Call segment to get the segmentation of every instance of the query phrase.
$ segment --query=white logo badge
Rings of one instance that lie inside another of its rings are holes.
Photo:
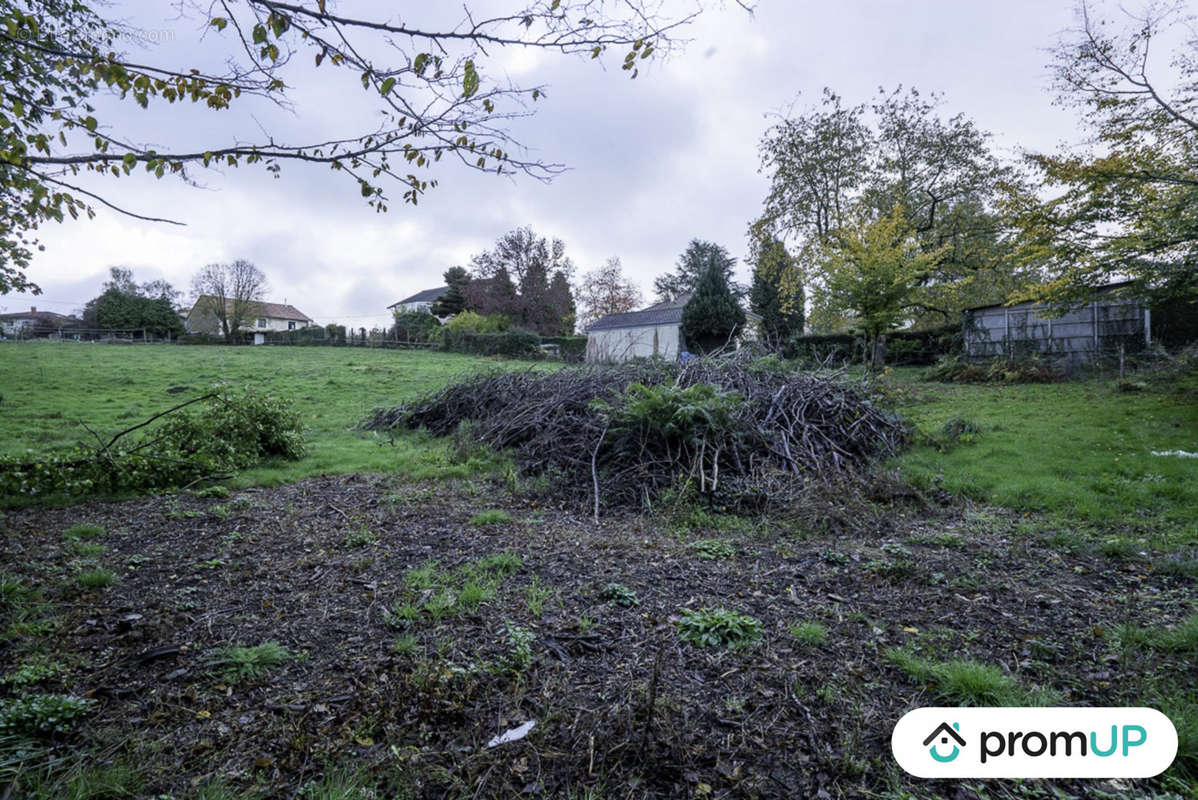
[[[1171,765],[1177,750],[1177,733],[1170,719],[1151,708],[996,707],[992,708],[930,707],[912,710],[898,721],[892,735],[892,750],[899,765],[910,774],[924,778],[1148,778],[1159,774]]]

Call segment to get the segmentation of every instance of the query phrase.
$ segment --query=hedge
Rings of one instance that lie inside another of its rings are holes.
[[[501,333],[478,333],[462,331],[456,333],[447,326],[442,329],[442,346],[446,350],[477,355],[498,355],[516,358],[523,357],[538,358],[541,354],[541,338],[535,333],[519,329],[514,329]]]
[[[588,340],[587,336],[557,336],[553,337],[541,337],[541,345],[558,345],[561,360],[572,363],[581,363],[584,359]]]
[[[887,334],[885,341],[885,363],[898,366],[925,366],[933,364],[942,356],[959,354],[963,347],[962,328],[958,325],[949,325],[923,331],[900,331]],[[834,362],[862,363],[867,356],[864,335],[834,334],[830,335],[806,335],[793,338],[784,344],[782,355],[786,358],[822,362],[829,359]]]

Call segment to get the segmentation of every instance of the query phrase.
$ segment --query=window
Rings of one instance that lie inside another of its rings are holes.
[[[296,328],[296,322],[294,321],[289,321],[288,324],[288,330],[295,330]]]
[[[264,318],[259,318],[257,321],[257,328],[267,328],[267,320]]]

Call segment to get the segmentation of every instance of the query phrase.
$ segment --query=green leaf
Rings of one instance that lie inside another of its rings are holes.
[[[216,28],[222,32],[228,24],[227,18],[217,17],[210,20],[209,25]]]
[[[126,170],[130,170],[136,165],[137,157],[134,153],[127,153],[122,157],[122,162]]]
[[[463,97],[470,98],[478,91],[479,85],[479,76],[472,59],[468,59],[465,63],[464,67],[463,88]]]
[[[384,96],[388,95],[396,84],[396,77],[389,77],[381,84],[380,93]]]
[[[252,39],[253,43],[258,44],[264,43],[267,38],[267,32],[265,26],[258,24],[254,26],[252,33]]]

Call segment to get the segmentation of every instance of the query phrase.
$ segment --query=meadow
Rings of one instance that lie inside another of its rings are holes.
[[[354,431],[354,426],[374,408],[388,406],[451,381],[454,377],[488,369],[529,367],[523,364],[457,354],[351,348],[297,347],[225,347],[30,342],[8,344],[0,349],[0,451],[13,456],[29,449],[40,451],[96,442],[92,430],[105,438],[188,399],[206,393],[214,384],[247,385],[280,395],[290,401],[304,418],[309,454],[302,461],[270,463],[237,476],[236,485],[276,485],[308,476],[357,472],[396,472],[416,478],[463,475],[470,468],[446,462],[444,444],[417,435],[383,439]]]

